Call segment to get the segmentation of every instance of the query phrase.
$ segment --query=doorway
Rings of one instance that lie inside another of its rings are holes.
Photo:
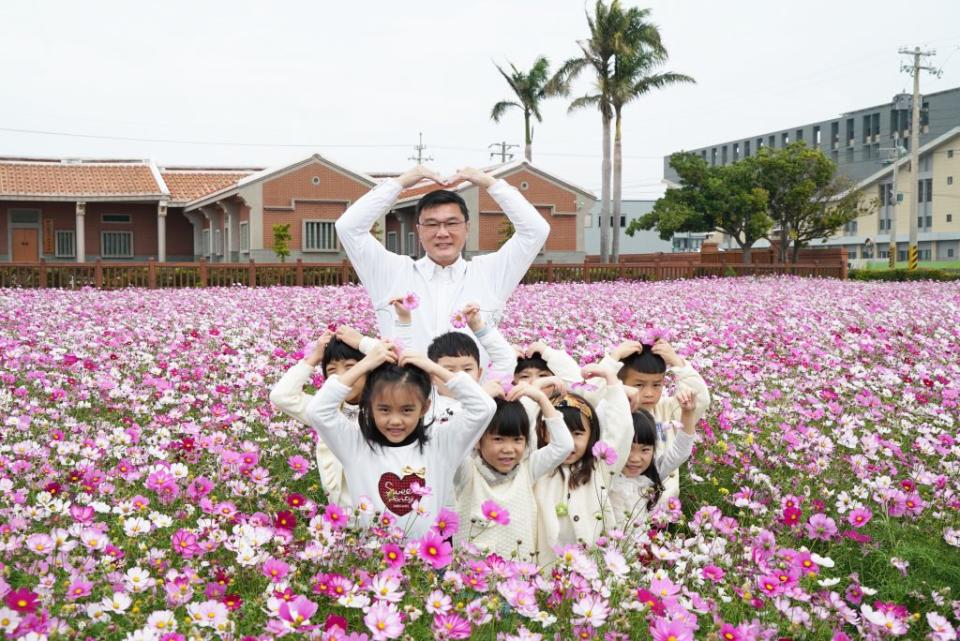
[[[38,262],[39,258],[39,234],[37,228],[12,228],[12,262]]]

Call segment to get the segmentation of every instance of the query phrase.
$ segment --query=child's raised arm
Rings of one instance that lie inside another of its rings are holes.
[[[312,396],[304,392],[304,388],[315,368],[322,360],[325,348],[332,337],[332,333],[326,331],[316,343],[310,354],[290,368],[274,385],[269,396],[271,402],[285,414],[305,424],[309,424],[306,409]]]
[[[706,384],[703,378],[693,367],[677,354],[672,345],[667,341],[659,339],[650,350],[655,354],[661,356],[674,377],[678,390],[686,388],[692,391],[695,396],[695,409],[696,415],[695,420],[700,420],[711,402],[710,395]],[[684,420],[677,415],[682,413],[682,408],[678,403],[674,403],[668,414],[672,420]],[[678,400],[676,395],[673,400]]]
[[[491,361],[489,369],[495,372],[512,375],[516,367],[517,359],[517,354],[495,326],[484,322],[479,306],[475,303],[470,303],[462,311],[468,325],[479,343],[487,353]]]
[[[614,474],[619,473],[625,465],[630,454],[634,433],[632,416],[630,410],[630,405],[622,383],[618,380],[615,373],[610,369],[594,365],[588,365],[583,368],[583,375],[585,379],[596,377],[603,377],[606,383],[603,394],[604,406],[603,420],[601,424],[601,430],[600,439],[613,448],[617,455],[616,461],[611,465],[607,466],[608,470]]]
[[[579,382],[582,380],[580,374],[580,366],[565,350],[552,348],[541,341],[535,341],[528,346],[525,352],[525,356],[530,359],[534,354],[539,353],[552,373],[569,383]]]
[[[685,389],[679,391],[675,397],[681,408],[681,420],[683,428],[676,436],[663,454],[656,459],[657,470],[661,478],[665,478],[679,468],[691,456],[695,434],[697,410],[695,396],[691,390]]]
[[[424,355],[412,352],[403,352],[399,362],[401,366],[411,365],[422,369],[429,375],[434,376],[449,387],[455,399],[461,403],[462,410],[455,413],[448,424],[432,433],[430,437],[442,440],[457,463],[464,457],[477,442],[496,411],[496,404],[492,397],[466,372],[452,373],[431,360]]]
[[[561,465],[574,449],[574,443],[573,438],[561,415],[553,405],[545,393],[538,387],[526,384],[519,384],[513,388],[507,396],[507,400],[516,400],[522,397],[529,398],[538,404],[548,433],[549,439],[547,445],[542,448],[534,449],[530,456],[530,477],[532,482]],[[527,447],[535,447],[535,444],[528,439]]]

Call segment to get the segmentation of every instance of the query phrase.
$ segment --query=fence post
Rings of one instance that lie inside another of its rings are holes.
[[[207,262],[205,258],[199,258],[199,275],[200,287],[207,288],[208,279]]]
[[[256,287],[256,266],[255,261],[252,257],[249,261],[248,272],[248,285],[251,289]]]
[[[341,271],[340,284],[345,285],[349,283],[349,271],[350,265],[348,259],[343,259],[341,265]]]
[[[151,257],[148,261],[147,285],[149,289],[155,289],[157,286],[157,267],[156,260]]]
[[[45,259],[41,256],[39,263],[39,288],[47,288],[47,268]]]
[[[103,289],[103,272],[102,263],[100,258],[95,260],[94,275],[94,284],[95,288],[99,289]]]
[[[587,283],[591,282],[591,278],[589,268],[589,264],[585,256],[583,266],[583,280]]]
[[[552,283],[554,279],[553,276],[553,263],[552,259],[548,259],[546,265],[546,282]]]
[[[296,286],[303,287],[304,283],[304,278],[303,263],[302,258],[297,258],[296,263]]]
[[[661,261],[663,252],[658,252],[655,261],[655,280],[662,280],[662,270]]]

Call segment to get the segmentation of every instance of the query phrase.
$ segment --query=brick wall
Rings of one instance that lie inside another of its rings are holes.
[[[194,252],[193,239],[193,226],[183,213],[183,209],[168,209],[166,225],[166,247],[168,259],[173,256],[192,257]]]
[[[96,256],[101,254],[101,231],[133,231],[133,252],[135,257],[157,256],[157,203],[116,203],[88,202],[86,206],[85,232],[86,254]],[[101,214],[130,214],[132,223],[128,224],[101,223]]]
[[[264,227],[264,248],[269,249],[274,245],[272,226],[276,224],[290,224],[290,236],[289,247],[293,250],[302,250],[302,233],[304,220],[329,220],[334,221],[346,210],[346,205],[342,203],[325,203],[297,202],[295,209],[264,209],[263,223]]]
[[[546,251],[576,251],[577,225],[576,209],[578,193],[555,184],[528,170],[522,170],[505,177],[507,182],[520,190],[524,197],[535,206],[551,226],[551,232],[546,244]],[[496,251],[499,241],[498,229],[502,221],[506,219],[496,201],[482,188],[479,192],[479,205],[481,213],[479,251]],[[522,189],[522,183],[526,183],[528,188]],[[556,215],[561,213],[569,215]]]

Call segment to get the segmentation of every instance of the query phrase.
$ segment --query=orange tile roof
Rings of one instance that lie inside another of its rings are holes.
[[[49,161],[0,160],[0,196],[77,197],[116,197],[120,196],[141,197],[155,196],[159,199],[163,193],[155,178],[150,165],[143,162]]]
[[[402,191],[398,197],[398,200],[404,200],[411,197],[424,195],[431,192],[444,189],[456,191],[463,186],[469,184],[465,181],[453,186],[442,186],[432,181],[422,181],[412,187]]]
[[[193,169],[189,170],[161,169],[161,175],[170,192],[171,202],[184,204],[233,185],[242,178],[253,173],[253,170],[207,170]]]

